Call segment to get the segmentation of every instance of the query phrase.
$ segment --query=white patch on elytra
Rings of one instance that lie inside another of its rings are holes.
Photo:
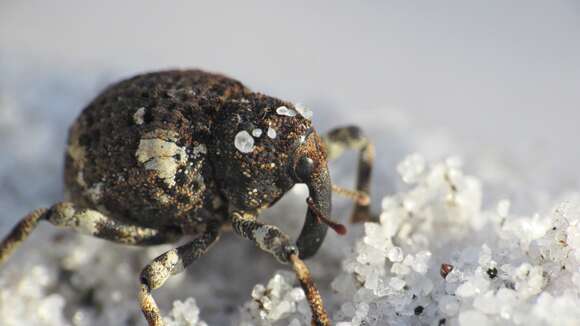
[[[159,178],[163,179],[169,187],[175,186],[175,176],[178,169],[187,163],[187,152],[185,148],[177,145],[175,142],[175,133],[164,131],[157,131],[153,134],[169,136],[170,141],[159,138],[153,138],[149,139],[145,138],[141,139],[138,149],[135,154],[138,161],[144,164],[146,170],[153,170],[157,172]]]
[[[134,122],[138,125],[142,125],[144,123],[145,107],[142,107],[138,109],[133,116],[133,118]]]
[[[267,136],[272,139],[275,139],[277,135],[277,134],[276,130],[270,127],[269,127],[267,131]]]

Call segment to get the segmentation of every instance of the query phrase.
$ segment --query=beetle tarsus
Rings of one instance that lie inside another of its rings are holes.
[[[24,241],[25,241],[36,227],[39,221],[46,218],[50,210],[42,207],[41,209],[37,209],[25,216],[11,231],[0,244],[0,265],[4,263],[13,253],[16,248]]]

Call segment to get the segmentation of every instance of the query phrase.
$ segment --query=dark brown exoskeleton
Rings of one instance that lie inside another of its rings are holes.
[[[313,324],[326,325],[330,323],[323,307],[321,299],[302,260],[313,256],[321,246],[329,225],[342,234],[345,228],[329,220],[331,212],[331,194],[333,190],[357,199],[352,221],[368,220],[368,205],[369,181],[373,156],[373,147],[356,127],[338,128],[321,138],[313,128],[307,112],[299,106],[251,91],[237,81],[224,76],[195,70],[143,74],[110,86],[83,111],[70,130],[65,169],[66,201],[29,213],[0,244],[0,263],[4,262],[13,251],[32,231],[39,221],[44,220],[55,225],[123,244],[144,246],[176,242],[181,236],[194,236],[193,240],[154,259],[141,273],[140,307],[150,325],[163,325],[161,315],[151,295],[152,290],[161,287],[170,276],[180,272],[205,252],[218,238],[223,225],[229,225],[241,237],[251,240],[282,262],[291,263],[306,293],[313,312]],[[272,205],[297,183],[305,183],[309,188],[308,208],[303,229],[295,245],[279,228],[257,221],[260,211]],[[348,148],[360,150],[357,191],[350,191],[332,186],[326,161],[335,158]]]

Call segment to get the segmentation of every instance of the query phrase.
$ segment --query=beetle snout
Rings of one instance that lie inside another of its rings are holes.
[[[311,179],[306,183],[309,190],[309,195],[312,205],[308,207],[303,228],[297,241],[297,245],[300,254],[300,258],[305,259],[314,255],[320,247],[325,237],[328,230],[328,225],[320,221],[320,215],[325,216],[330,216],[331,212],[331,182],[327,167],[325,166],[314,171],[311,175]]]
[[[317,133],[312,130],[307,136],[302,144],[300,144],[294,154],[293,175],[297,182],[306,184],[309,190],[309,206],[307,211],[303,228],[297,241],[300,257],[304,259],[313,256],[319,249],[326,235],[328,228],[326,224],[320,222],[320,216],[330,216],[331,212],[331,182],[326,159],[326,155],[320,139]]]

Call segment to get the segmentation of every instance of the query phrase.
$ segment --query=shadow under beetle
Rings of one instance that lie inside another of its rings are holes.
[[[0,245],[0,264],[4,262],[18,245],[25,240],[41,220],[82,233],[124,244],[141,246],[174,243],[183,236],[194,236],[193,240],[156,258],[141,271],[139,303],[149,325],[163,325],[162,317],[151,294],[152,290],[161,287],[170,276],[180,272],[208,250],[217,241],[222,226],[229,226],[240,236],[256,243],[259,248],[270,253],[282,263],[291,262],[308,299],[313,313],[312,323],[318,325],[330,324],[318,292],[302,260],[313,256],[321,246],[329,225],[340,233],[345,233],[344,227],[329,220],[331,212],[331,194],[333,190],[357,200],[351,222],[369,220],[369,182],[374,153],[372,145],[357,127],[336,128],[321,138],[312,126],[310,113],[301,106],[251,91],[238,81],[221,75],[196,70],[149,72],[120,82],[109,87],[86,107],[70,129],[65,162],[65,200],[48,208],[35,210],[20,221]],[[308,207],[303,228],[295,244],[275,226],[262,223],[257,220],[260,211],[271,206],[297,183],[305,183],[309,190]],[[339,156],[346,149],[360,150],[356,192],[331,185],[327,162]]]

